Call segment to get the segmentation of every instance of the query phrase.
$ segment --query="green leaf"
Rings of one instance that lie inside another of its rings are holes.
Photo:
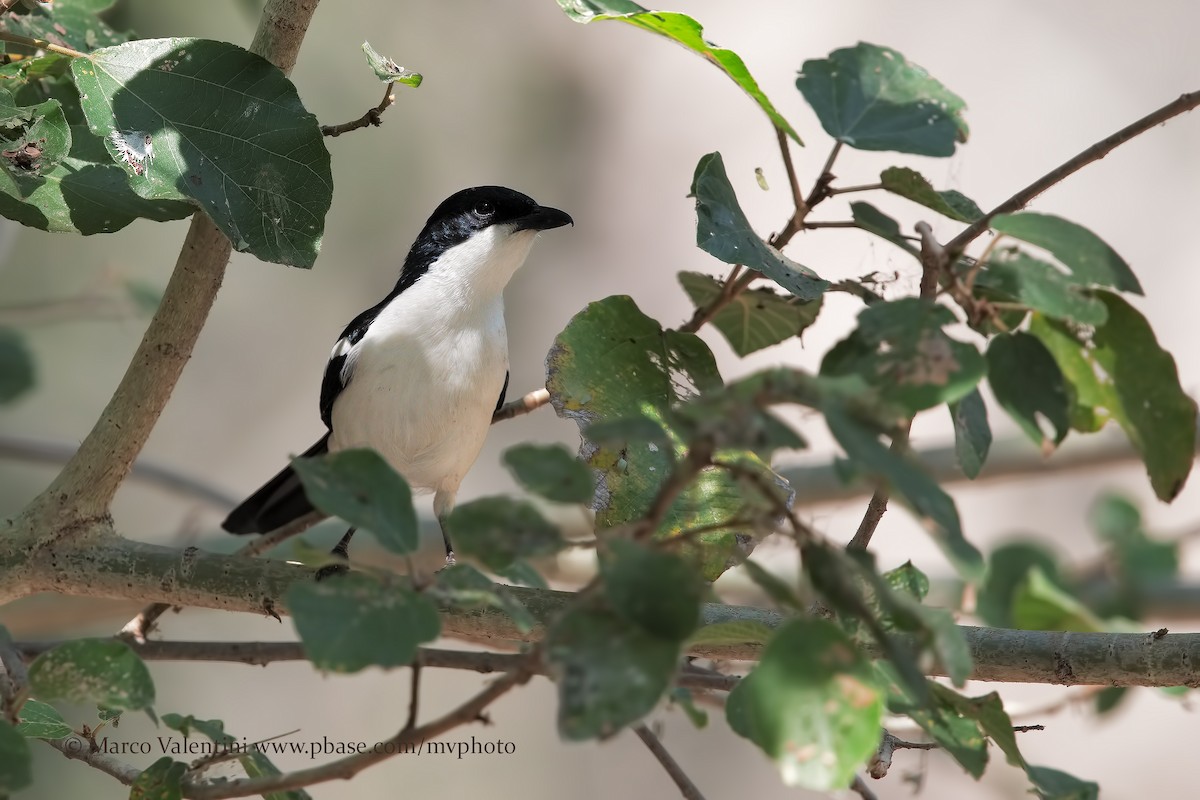
[[[700,622],[700,604],[706,587],[695,569],[681,557],[629,541],[613,540],[607,544],[608,553],[601,553],[600,566],[606,596],[613,609],[626,620],[658,638],[683,641],[689,637]]]
[[[1103,303],[1088,294],[1085,289],[1055,267],[1015,249],[1002,249],[992,257],[985,268],[979,272],[976,285],[991,291],[994,299],[1013,301],[1052,317],[1089,325],[1102,325],[1107,318],[1107,311]]]
[[[976,610],[982,620],[990,626],[1006,628],[1016,627],[1013,617],[1013,601],[1019,589],[1025,584],[1027,574],[1036,569],[1048,579],[1056,584],[1060,583],[1056,555],[1039,542],[1019,541],[1002,545],[993,551],[988,560],[986,579],[979,588],[976,603]]]
[[[505,587],[495,584],[485,575],[470,565],[457,564],[440,570],[436,575],[436,585],[429,590],[435,597],[447,604],[466,609],[490,607],[506,612],[520,631],[527,632],[536,627],[537,621],[521,602],[514,597]]]
[[[784,580],[752,559],[747,559],[738,566],[745,571],[747,575],[766,595],[774,603],[781,608],[801,611],[806,610],[806,606],[799,597],[795,589]]]
[[[85,704],[92,703],[114,708],[134,710],[150,709],[155,699],[155,688],[147,667],[128,645],[121,641],[109,639],[80,639],[66,642],[38,656],[29,667],[29,680],[34,693],[46,700],[57,700]]]
[[[754,289],[743,292],[714,315],[711,321],[737,354],[742,357],[796,336],[814,323],[821,309],[823,297],[807,302],[780,294],[770,289]],[[696,272],[679,272],[679,281],[697,308],[707,306],[719,296],[723,288],[721,283],[712,277]]]
[[[888,688],[888,708],[892,713],[906,715],[919,725],[941,748],[945,750],[971,775],[977,779],[982,776],[988,761],[987,740],[976,721],[961,715],[951,706],[938,697],[931,681],[926,682],[928,700],[921,701],[897,678],[891,665],[883,662],[876,662],[876,670]]]
[[[41,174],[56,170],[71,149],[71,133],[60,102],[54,98],[33,106],[17,106],[7,90],[0,89],[0,165],[3,176],[0,180],[0,190],[18,199],[23,199],[45,180]]]
[[[1109,321],[1093,333],[1091,357],[1107,377],[1116,401],[1110,410],[1142,457],[1157,497],[1164,501],[1172,501],[1183,488],[1193,464],[1197,406],[1181,386],[1174,358],[1160,346],[1148,322],[1138,311],[1117,295],[1106,292],[1096,292],[1108,309]]]
[[[91,132],[103,138],[113,160],[126,168],[133,191],[147,199],[186,200],[202,208],[239,249],[264,260],[309,268],[316,258],[333,192],[329,158],[316,118],[304,109],[291,82],[270,62],[232,44],[198,39],[141,40],[93,52],[87,59],[76,59],[71,65]],[[147,137],[154,157],[140,160],[122,155],[131,148],[144,153]]]
[[[785,784],[821,791],[840,790],[849,785],[856,771],[878,747],[884,707],[882,694],[875,681],[870,661],[856,650],[853,643],[834,624],[818,619],[796,619],[784,624],[764,650],[758,666],[730,691],[726,707],[727,720],[735,732],[757,744],[779,767]]]
[[[960,468],[966,477],[973,479],[977,477],[985,463],[992,440],[992,433],[989,425],[986,405],[977,387],[948,406],[955,433],[955,453]]]
[[[1056,216],[1031,212],[1021,212],[1013,214],[1001,214],[992,219],[991,226],[995,230],[1047,250],[1066,266],[1079,284],[1108,287],[1137,294],[1143,294],[1142,287],[1126,262],[1108,245],[1088,229]]]
[[[764,399],[765,394],[779,385],[775,380],[781,370],[757,373],[721,389],[710,390],[677,406],[672,417],[673,433],[688,441],[708,441],[719,449],[732,448],[751,450],[765,461],[777,449],[805,449],[807,441],[771,411]]]
[[[920,570],[913,565],[910,560],[898,567],[885,573],[881,577],[883,581],[892,591],[902,593],[919,603],[927,596],[930,586],[928,577]]]
[[[854,47],[835,50],[828,59],[806,60],[796,81],[797,87],[814,110],[826,132],[836,139],[858,149],[895,151],[930,156],[951,156],[957,143],[967,141],[968,128],[962,116],[965,103],[928,74],[923,68],[909,62],[895,50],[861,42]]]
[[[368,42],[363,42],[362,47],[368,64],[380,80],[387,83],[394,82],[416,88],[422,83],[423,79],[422,75],[399,66],[395,61],[378,53]]]
[[[936,191],[924,176],[912,169],[900,167],[891,167],[884,170],[880,177],[883,189],[910,200],[933,210],[951,219],[962,222],[973,222],[983,217],[984,213],[973,201],[955,190]]]
[[[1129,696],[1130,687],[1105,687],[1101,689],[1094,695],[1095,703],[1095,710],[1098,715],[1104,715],[1109,713],[1119,707],[1123,700]]]
[[[859,314],[857,330],[827,354],[820,369],[823,376],[858,375],[868,384],[877,387],[884,398],[899,405],[911,415],[943,403],[952,402],[971,392],[986,372],[986,362],[973,345],[951,339],[942,328],[957,321],[948,307],[909,297],[892,301],[875,303],[867,307]]]
[[[584,435],[581,455],[599,475],[596,490],[597,528],[606,529],[639,520],[646,514],[662,483],[673,470],[684,443],[668,432],[672,406],[698,392],[720,389],[722,383],[712,355],[702,340],[691,334],[663,330],[659,323],[642,313],[628,296],[615,296],[591,304],[573,318],[547,355],[547,387],[557,414],[575,420]],[[675,500],[659,527],[656,538],[665,538],[699,526],[720,525],[751,507],[757,512],[761,505],[723,470],[708,469]],[[737,538],[744,531],[720,527],[691,537],[682,549],[702,560],[704,577],[711,580],[746,554],[747,538]],[[769,477],[765,463],[753,467]],[[592,436],[598,425],[603,435]],[[642,434],[656,437],[640,441]]]
[[[875,235],[897,246],[915,258],[920,259],[919,251],[903,236],[898,222],[885,214],[867,202],[851,202],[852,219],[858,228]]]
[[[503,453],[504,464],[523,487],[535,494],[555,502],[590,504],[593,499],[595,481],[592,471],[561,445],[545,445],[525,444],[510,448]]]
[[[937,483],[916,464],[892,452],[877,440],[876,435],[837,408],[829,408],[826,412],[826,422],[832,433],[849,458],[867,472],[886,482],[894,493],[926,524],[935,541],[964,577],[973,581],[983,578],[983,561],[980,552],[963,537],[959,515],[953,501]]]
[[[0,718],[0,793],[5,794],[23,789],[33,783],[32,764],[32,756],[27,739],[6,720]]]
[[[440,622],[436,607],[430,599],[405,586],[383,583],[365,575],[350,573],[317,582],[299,582],[292,585],[286,596],[286,603],[310,661],[320,670],[343,673],[356,672],[370,666],[393,667],[411,664],[417,654],[417,645],[434,640],[440,632]]]
[[[10,328],[0,327],[0,405],[11,403],[27,392],[34,386],[36,373],[33,358],[21,333]]]
[[[739,645],[749,643],[766,644],[773,634],[773,630],[765,624],[749,620],[732,620],[702,626],[687,639],[687,648],[705,645]]]
[[[16,728],[18,732],[27,737],[54,740],[61,739],[72,734],[73,730],[58,711],[53,706],[35,699],[28,699],[21,708],[20,721]]]
[[[1096,782],[1084,781],[1066,773],[1052,768],[1039,766],[1028,766],[1027,774],[1034,786],[1038,797],[1044,800],[1096,800],[1099,796],[1099,786]]]
[[[236,738],[224,730],[224,722],[220,720],[206,720],[198,719],[192,715],[185,716],[175,713],[162,714],[162,722],[167,728],[178,731],[186,738],[190,738],[193,732],[198,733],[205,736],[218,745],[229,745],[236,743]]]
[[[187,764],[175,761],[167,755],[156,761],[136,778],[130,788],[130,800],[182,800],[182,779],[188,768]]]
[[[1054,359],[1038,339],[1029,334],[1018,332],[994,336],[988,348],[987,355],[989,383],[998,402],[1029,437],[1045,451],[1051,450],[1062,442],[1070,430],[1069,399],[1062,373]],[[1051,438],[1043,428],[1043,420],[1054,430]]]
[[[23,199],[0,191],[0,214],[24,225],[51,232],[79,233],[86,235],[118,231],[139,217],[161,222],[182,219],[194,213],[195,207],[183,202],[143,199],[132,191],[126,170],[115,165],[102,140],[91,133],[86,126],[71,124],[71,149],[69,155],[52,170],[42,170],[39,184]]]
[[[673,687],[669,694],[671,703],[680,707],[696,730],[703,729],[708,725],[708,713],[697,706],[690,691],[681,687]]]
[[[507,567],[496,571],[496,574],[514,584],[535,588],[544,589],[549,588],[547,582],[537,570],[526,561],[518,560]]]
[[[821,296],[830,285],[811,270],[792,261],[762,240],[754,231],[741,208],[726,173],[721,154],[714,152],[702,157],[697,165],[690,193],[696,200],[697,222],[697,246],[725,263],[739,264],[762,273],[803,301],[812,301]]]
[[[115,31],[95,14],[113,4],[113,0],[58,0],[52,4],[39,2],[35,8],[16,10],[6,13],[0,26],[12,33],[30,38],[43,39],[58,45],[85,52],[101,47],[118,44],[127,40],[129,35]]]
[[[1121,496],[1106,494],[1099,499],[1089,515],[1091,523],[1098,536],[1107,546],[1106,560],[1114,579],[1114,599],[1096,608],[1099,613],[1137,619],[1144,613],[1146,589],[1178,576],[1180,565],[1178,540],[1160,541],[1152,538],[1145,532],[1139,510],[1132,502]]]
[[[295,458],[291,463],[303,485],[309,501],[321,511],[341,518],[353,525],[371,531],[386,549],[401,554],[413,553],[419,546],[419,527],[410,489],[406,481],[375,450],[351,449],[313,458]]]
[[[684,14],[648,10],[628,0],[558,0],[560,7],[575,22],[586,23],[596,20],[616,19],[675,41],[716,66],[732,79],[746,94],[750,96],[769,117],[773,125],[787,133],[796,142],[802,144],[798,135],[787,121],[779,114],[760,88],[740,57],[732,51],[714,45],[703,37],[703,27],[694,19]]]
[[[1015,627],[1025,630],[1067,631],[1082,632],[1102,632],[1109,627],[1085,606],[1053,583],[1038,567],[1034,566],[1029,570],[1021,584],[1016,588],[1012,601],[1012,620]]]
[[[479,559],[488,569],[496,571],[507,569],[517,559],[534,558],[552,555],[561,550],[565,544],[558,529],[546,520],[534,506],[528,502],[503,496],[482,498],[456,507],[446,519],[445,524],[457,553]]]
[[[558,729],[563,738],[572,741],[611,737],[650,712],[666,691],[676,670],[680,651],[680,641],[658,639],[606,610],[572,607],[551,629],[546,640],[546,660],[559,687]]]

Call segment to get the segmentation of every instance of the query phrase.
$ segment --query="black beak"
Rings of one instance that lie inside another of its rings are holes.
[[[542,231],[561,227],[569,224],[573,226],[573,219],[566,213],[555,208],[536,206],[532,211],[516,220],[516,231],[529,230]]]

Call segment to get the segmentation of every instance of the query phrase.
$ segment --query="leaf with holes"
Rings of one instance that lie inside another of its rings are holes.
[[[711,322],[721,333],[739,356],[744,356],[799,335],[815,321],[821,309],[823,297],[807,302],[777,293],[770,289],[754,289],[743,292],[713,316]],[[699,308],[707,306],[721,296],[722,284],[712,277],[696,272],[680,272],[678,278],[694,304]]]
[[[129,37],[128,33],[117,32],[96,15],[111,5],[114,0],[56,0],[52,3],[38,2],[34,8],[19,8],[8,11],[0,20],[0,28],[21,36],[44,40],[72,49],[85,52],[125,42]]]
[[[305,267],[311,266],[317,255],[332,194],[330,162],[316,118],[302,106],[293,83],[268,61],[232,44],[198,39],[141,40],[97,51],[71,64],[91,132],[103,138],[113,161],[125,167],[132,189],[143,198],[188,201],[204,210],[240,251],[247,251],[264,260]]]
[[[955,190],[936,191],[925,177],[911,168],[891,167],[884,170],[880,177],[883,189],[910,200],[933,210],[951,219],[962,222],[973,222],[983,217],[983,211],[971,200]]]
[[[394,82],[416,88],[423,82],[423,75],[399,66],[395,61],[378,53],[368,42],[363,42],[362,47],[368,64],[380,80],[389,83]]]
[[[649,10],[629,0],[557,0],[568,17],[577,22],[586,23],[596,20],[620,20],[636,27],[665,37],[696,53],[719,68],[759,105],[775,126],[785,132],[799,144],[800,138],[791,126],[776,110],[747,69],[741,57],[732,51],[712,44],[703,36],[703,27],[694,19],[684,14]]]
[[[810,269],[792,261],[762,240],[754,231],[739,204],[726,172],[721,155],[714,152],[702,157],[696,167],[690,193],[695,198],[697,217],[697,246],[725,263],[742,265],[765,275],[803,301],[812,301],[821,296],[830,285]]]
[[[930,156],[951,156],[957,143],[967,141],[968,128],[962,115],[965,103],[928,74],[923,68],[908,61],[896,50],[861,42],[854,47],[836,50],[827,58],[805,61],[795,84],[816,113],[825,131],[835,139],[858,149],[895,151]]]
[[[0,172],[4,173],[0,181],[0,190],[20,201],[24,199],[46,180],[42,175],[56,169],[67,156],[71,147],[71,134],[61,103],[53,98],[32,106],[18,106],[8,91],[0,88]]]

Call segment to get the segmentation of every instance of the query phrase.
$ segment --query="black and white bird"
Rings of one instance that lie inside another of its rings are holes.
[[[486,186],[459,191],[437,206],[410,249],[395,287],[383,300],[352,319],[332,349],[321,388],[320,414],[329,431],[302,455],[308,457],[353,448],[373,448],[418,491],[434,491],[433,507],[440,523],[451,510],[461,482],[480,453],[494,412],[504,404],[509,366],[502,291],[527,258],[538,232],[574,223],[566,212],[540,205],[522,193],[504,187]],[[230,513],[222,527],[234,534],[267,533],[314,512],[296,473],[288,466]],[[355,529],[351,528],[335,550],[343,556]],[[448,561],[453,562],[453,549],[442,525]]]

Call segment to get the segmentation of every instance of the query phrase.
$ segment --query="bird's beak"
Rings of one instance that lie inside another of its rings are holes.
[[[528,214],[516,220],[516,231],[529,230],[542,231],[561,227],[569,224],[573,226],[573,220],[567,213],[554,208],[538,206]]]

